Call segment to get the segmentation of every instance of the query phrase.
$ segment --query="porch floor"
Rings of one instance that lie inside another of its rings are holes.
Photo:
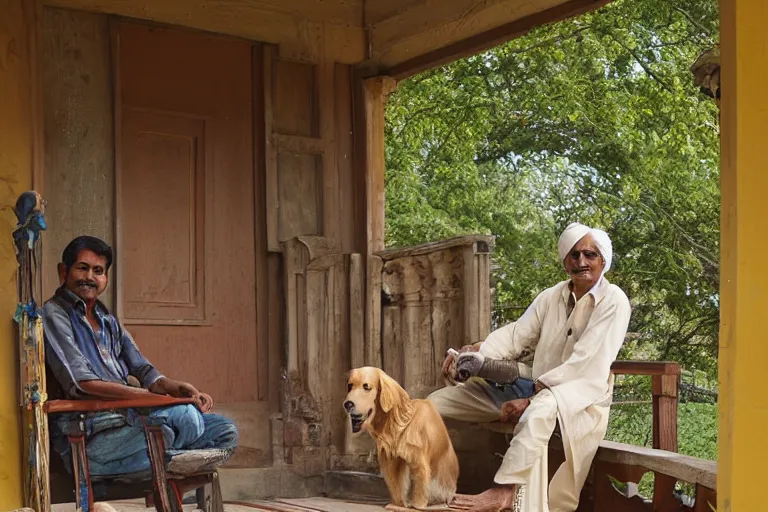
[[[383,510],[386,502],[371,502],[351,501],[321,497],[311,498],[278,498],[270,500],[226,501],[224,507],[225,512],[252,512],[256,511],[267,512],[379,512]],[[155,508],[146,508],[143,500],[121,500],[108,502],[119,512],[154,512]],[[52,506],[52,512],[75,512],[75,504],[60,504]],[[190,504],[184,506],[184,512],[194,512],[196,507]]]

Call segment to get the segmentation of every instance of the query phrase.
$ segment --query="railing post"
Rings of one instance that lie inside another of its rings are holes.
[[[677,427],[678,407],[678,385],[680,376],[678,371],[652,376],[653,430],[653,448],[676,452],[678,451]]]

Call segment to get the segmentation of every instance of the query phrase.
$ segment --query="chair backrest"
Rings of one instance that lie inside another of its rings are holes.
[[[46,364],[46,389],[48,400],[52,400],[67,399],[67,397],[62,386],[60,384],[51,370],[48,364]]]

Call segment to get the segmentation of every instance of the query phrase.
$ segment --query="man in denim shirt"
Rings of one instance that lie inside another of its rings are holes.
[[[152,411],[151,416],[162,423],[170,471],[174,472],[174,462],[180,468],[190,450],[207,450],[202,455],[208,466],[221,464],[229,458],[237,444],[237,431],[231,420],[208,412],[213,406],[212,398],[188,383],[173,380],[164,376],[142,355],[131,336],[113,314],[97,299],[107,287],[109,270],[113,259],[112,248],[99,238],[82,236],[73,240],[65,249],[58,270],[61,286],[43,308],[43,316],[47,364],[68,399],[127,399],[147,397],[151,393],[195,400],[195,405],[178,405]],[[89,414],[86,421],[86,442],[90,472],[95,477],[149,473],[150,467],[142,424],[133,410],[118,412],[105,412]],[[51,430],[54,450],[59,453],[69,468],[70,456],[66,435],[68,426],[72,420],[72,414],[53,415]],[[141,387],[128,385],[130,375],[138,381]]]

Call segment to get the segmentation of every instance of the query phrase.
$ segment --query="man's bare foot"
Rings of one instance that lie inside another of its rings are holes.
[[[457,494],[451,504],[452,508],[474,512],[497,512],[505,510],[512,510],[515,499],[515,486],[511,485],[507,486],[500,486],[489,489],[478,495],[467,495]]]

